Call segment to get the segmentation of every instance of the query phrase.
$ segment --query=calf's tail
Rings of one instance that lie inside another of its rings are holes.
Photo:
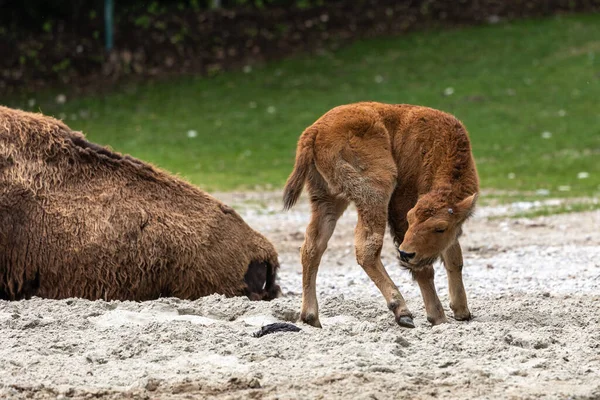
[[[288,210],[294,206],[302,192],[308,173],[310,167],[314,162],[314,156],[313,152],[314,144],[314,140],[317,132],[316,128],[312,127],[307,128],[300,137],[297,145],[295,165],[293,170],[287,181],[284,189],[283,200],[284,210]]]

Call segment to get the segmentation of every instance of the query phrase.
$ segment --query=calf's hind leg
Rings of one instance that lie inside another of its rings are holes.
[[[301,261],[303,269],[303,287],[301,313],[300,317],[303,322],[316,327],[321,327],[318,312],[318,305],[316,293],[316,278],[321,258],[327,247],[327,244],[335,228],[337,221],[348,205],[347,201],[343,200],[321,193],[314,193],[314,188],[311,194],[311,207],[312,209],[311,220],[307,228],[304,242],[301,249]]]
[[[461,248],[458,241],[457,241],[442,253],[442,257],[446,269],[448,281],[450,302],[450,307],[454,313],[454,318],[457,320],[468,320],[472,317],[468,307],[466,293],[464,288],[462,276],[463,260]]]

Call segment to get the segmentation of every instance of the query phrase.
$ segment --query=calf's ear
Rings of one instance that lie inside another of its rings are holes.
[[[473,214],[478,196],[478,193],[474,193],[473,195],[467,197],[459,202],[456,206],[458,213],[463,220],[469,217]]]

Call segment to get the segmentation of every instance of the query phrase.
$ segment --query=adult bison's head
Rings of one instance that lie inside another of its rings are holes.
[[[453,204],[434,194],[427,194],[421,197],[416,204],[407,214],[408,229],[405,234],[404,238],[398,249],[401,263],[404,267],[411,269],[417,269],[433,263],[438,259],[442,252],[455,242],[462,232],[462,223],[473,213],[477,196],[477,192]]]

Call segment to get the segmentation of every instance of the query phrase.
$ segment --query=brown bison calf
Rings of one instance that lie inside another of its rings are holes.
[[[61,122],[45,116],[0,107],[0,299],[16,300],[36,296],[55,299],[70,297],[112,300],[146,300],[166,296],[192,299],[215,293],[231,296],[246,295],[252,299],[272,299],[281,292],[276,284],[277,254],[271,242],[250,228],[234,210],[189,184],[134,158],[116,153],[87,141],[81,133],[74,132]]]
[[[398,324],[414,328],[412,317],[403,297],[385,270],[380,258],[385,228],[388,223],[398,250],[401,265],[409,269],[418,283],[424,300],[428,320],[433,324],[446,322],[446,315],[435,291],[433,262],[441,256],[448,274],[450,306],[457,321],[471,318],[462,279],[462,255],[458,240],[463,223],[473,211],[478,190],[478,178],[466,129],[455,117],[437,110],[417,106],[374,103],[359,103],[333,108],[305,130],[299,139],[294,170],[288,180],[284,194],[284,207],[291,208],[297,200],[305,183],[310,195],[312,215],[301,251],[303,274],[302,321],[320,327],[316,294],[316,276],[321,258],[338,220],[350,202],[354,202],[358,212],[358,223],[355,230],[356,259],[382,293]]]

